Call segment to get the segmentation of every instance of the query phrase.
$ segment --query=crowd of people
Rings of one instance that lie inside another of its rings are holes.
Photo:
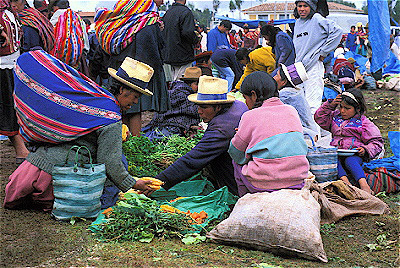
[[[361,164],[377,156],[383,148],[383,141],[378,128],[364,116],[365,106],[361,91],[353,87],[357,81],[355,77],[347,85],[346,91],[322,104],[324,89],[324,59],[343,44],[343,30],[334,22],[326,18],[329,12],[326,0],[297,0],[294,15],[296,19],[292,36],[271,24],[261,23],[255,32],[245,25],[242,31],[232,31],[231,21],[223,20],[206,34],[205,27],[196,25],[194,17],[185,0],[175,0],[161,19],[158,10],[164,0],[118,0],[113,9],[98,8],[94,20],[94,32],[89,32],[90,22],[83,21],[78,14],[70,8],[68,0],[34,1],[35,8],[29,6],[26,0],[0,0],[0,31],[3,41],[0,49],[1,97],[0,133],[9,137],[15,148],[18,167],[10,177],[6,190],[5,207],[11,209],[30,206],[50,211],[54,199],[51,174],[53,166],[63,162],[65,155],[73,145],[87,146],[97,162],[106,164],[107,179],[102,198],[104,208],[115,204],[119,191],[125,192],[132,188],[137,189],[150,196],[154,190],[148,185],[152,181],[140,180],[130,175],[123,163],[122,140],[122,121],[134,136],[144,135],[154,140],[174,134],[186,135],[202,121],[208,124],[203,137],[197,145],[156,177],[162,181],[166,190],[207,168],[214,186],[218,188],[225,186],[235,195],[284,189],[301,189],[310,169],[306,156],[308,148],[303,134],[308,134],[315,140],[324,135],[321,129],[333,133],[332,145],[342,149],[357,149],[355,156],[338,158],[339,178],[347,184],[354,183],[364,190],[371,192],[362,173]],[[367,29],[358,24],[358,33],[353,26],[346,38],[346,48],[366,56],[370,53]],[[346,60],[337,70],[345,79],[348,70],[355,72],[354,66]],[[154,112],[154,117],[148,125],[142,126],[142,114],[145,110]],[[244,96],[245,103],[236,99],[232,93],[238,91]]]

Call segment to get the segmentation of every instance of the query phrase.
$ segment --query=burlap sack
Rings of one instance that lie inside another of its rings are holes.
[[[374,215],[378,215],[390,212],[388,205],[378,198],[354,186],[350,186],[339,180],[340,181],[336,181],[317,184],[317,183],[312,184],[311,189],[312,194],[319,203],[321,207],[321,224],[332,223],[337,221],[344,217],[357,214],[362,215],[370,214]]]
[[[302,257],[307,259],[316,260],[327,262],[327,257],[324,250],[320,234],[320,206],[310,193],[309,189],[311,182],[306,182],[306,186],[301,190],[290,190],[286,189],[270,193],[265,192],[263,193],[247,194],[239,199],[229,217],[216,226],[213,230],[207,233],[207,237],[219,242],[244,246],[255,249],[285,255]]]

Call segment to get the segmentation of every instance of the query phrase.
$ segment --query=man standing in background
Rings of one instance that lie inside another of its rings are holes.
[[[190,9],[186,5],[186,0],[175,0],[175,1],[165,14],[163,17],[164,27],[162,34],[165,43],[165,47],[163,48],[164,68],[167,82],[175,81],[182,77],[186,68],[191,67],[192,63],[194,60],[194,46],[199,40],[195,32],[195,26],[194,17]]]
[[[218,26],[217,26],[213,29],[211,29],[207,35],[207,50],[213,52],[218,49],[223,48],[230,48],[230,44],[228,40],[228,34],[232,27],[231,21],[227,20],[222,20]]]

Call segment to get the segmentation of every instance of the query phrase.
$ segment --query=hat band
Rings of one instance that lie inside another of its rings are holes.
[[[299,84],[303,83],[303,82],[298,73],[295,66],[293,65],[295,64],[288,66],[287,69],[288,71],[293,84],[295,85],[299,85]]]
[[[119,77],[139,87],[143,89],[146,89],[148,85],[148,83],[143,81],[136,78],[129,77],[129,75],[121,68],[119,68],[116,74]]]
[[[219,94],[212,94],[198,93],[197,96],[197,100],[200,101],[204,101],[221,100],[227,100],[227,93]]]

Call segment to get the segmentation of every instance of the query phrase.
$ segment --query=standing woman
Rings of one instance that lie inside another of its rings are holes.
[[[40,48],[48,52],[52,50],[55,42],[54,29],[48,18],[47,19],[44,15],[34,8],[31,8],[25,0],[11,0],[11,4],[14,11],[18,13],[19,19],[22,25],[23,35],[23,39],[22,52],[30,51],[31,49],[35,49]]]
[[[157,7],[163,4],[163,0],[120,0],[115,5],[113,10],[101,9],[96,13],[95,22],[96,35],[102,48],[110,57],[109,63],[111,68],[118,69],[125,57],[130,57],[147,64],[154,69],[154,74],[149,83],[148,88],[153,94],[152,96],[142,96],[139,100],[138,104],[133,105],[131,109],[127,110],[123,117],[124,122],[128,125],[132,135],[139,136],[141,128],[141,113],[144,111],[154,111],[160,113],[167,111],[170,107],[170,103],[167,91],[167,85],[163,68],[163,63],[161,55],[161,49],[163,45],[160,28],[162,27]]]
[[[342,37],[342,29],[333,21],[325,18],[329,13],[328,6],[326,0],[302,0],[295,1],[296,7],[294,11],[294,15],[296,19],[293,35],[293,40],[296,56],[295,61],[303,63],[307,72],[309,79],[298,86],[304,91],[306,100],[309,104],[312,114],[321,106],[324,87],[324,66],[323,61],[328,54],[336,49],[340,42]]]
[[[272,77],[277,73],[279,65],[280,64],[287,66],[294,64],[295,58],[295,51],[292,38],[288,34],[284,32],[279,28],[274,26],[267,24],[261,27],[261,34],[265,39],[267,44],[271,46],[275,55],[276,61],[275,65],[275,69],[271,74]]]
[[[0,42],[0,87],[1,91],[0,98],[0,134],[8,136],[14,146],[16,154],[16,163],[21,164],[29,152],[26,147],[21,136],[18,133],[19,128],[16,115],[14,108],[13,94],[14,90],[14,84],[13,69],[17,59],[20,54],[20,44],[21,32],[20,25],[15,14],[13,12],[10,4],[8,0],[0,0],[0,33],[1,37]]]

